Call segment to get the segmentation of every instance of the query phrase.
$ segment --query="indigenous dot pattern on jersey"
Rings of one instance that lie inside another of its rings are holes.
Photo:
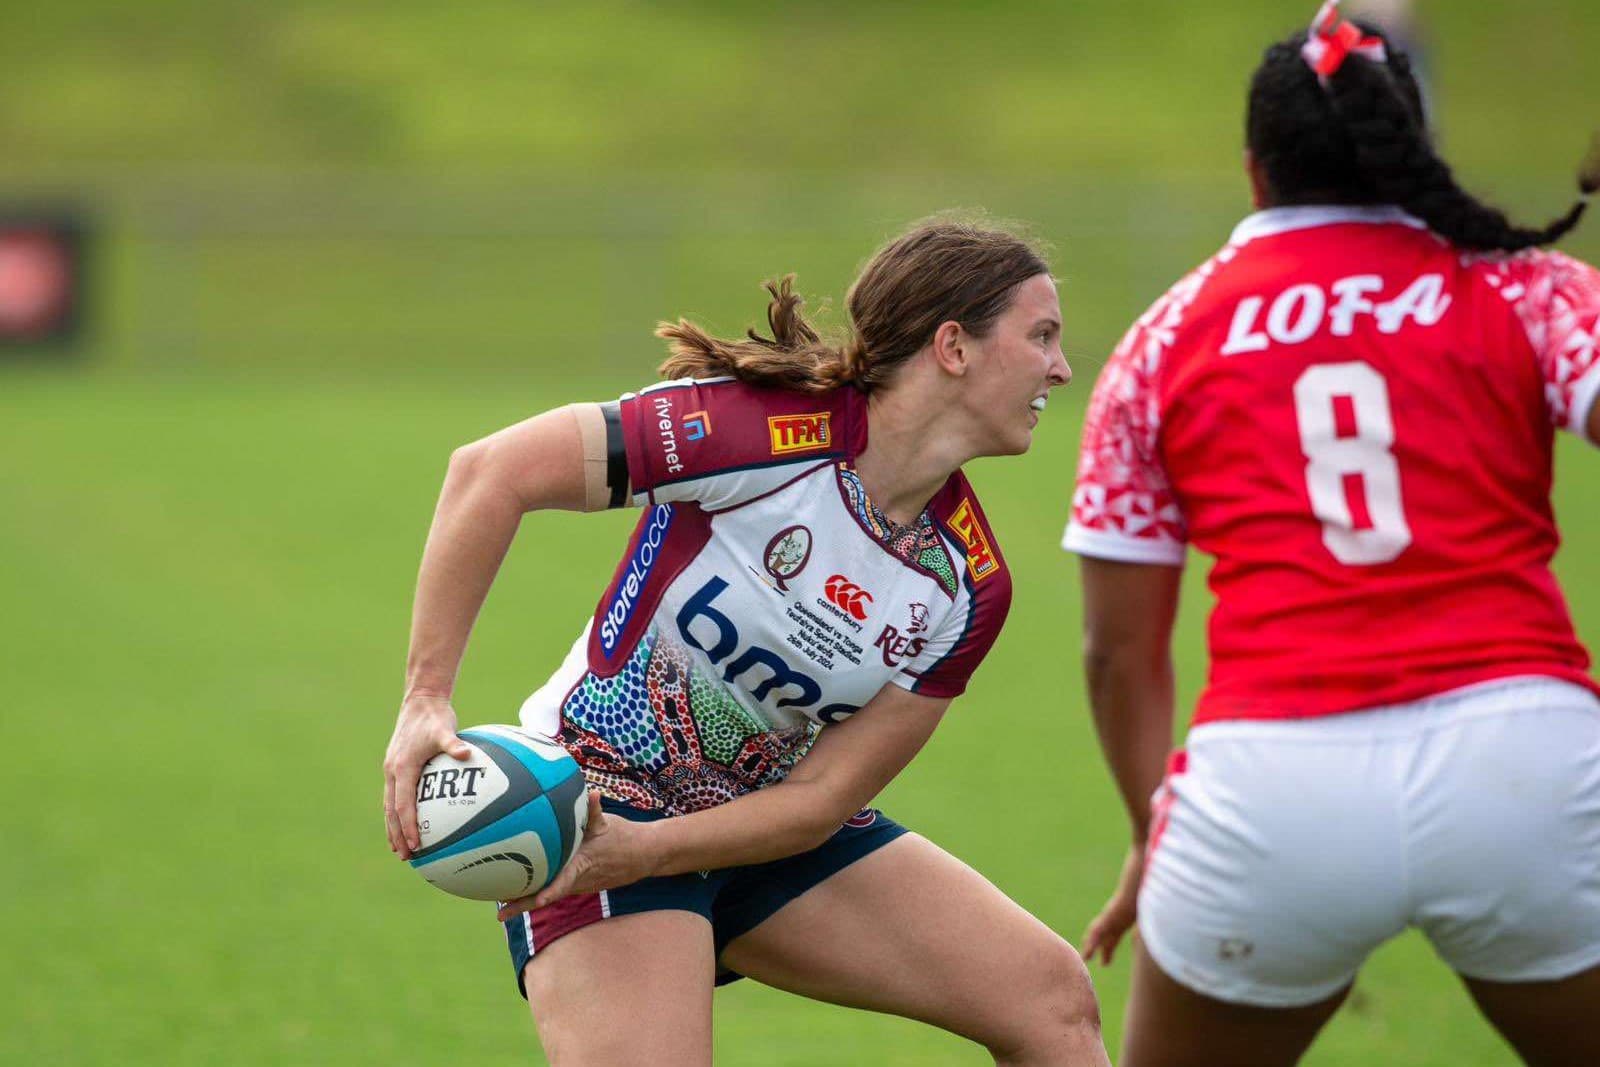
[[[915,563],[936,574],[949,592],[953,593],[956,585],[956,575],[930,516],[925,509],[913,525],[902,525],[885,515],[868,497],[857,473],[848,467],[841,465],[840,480],[850,504],[863,525],[877,537],[892,554],[906,561]]]
[[[716,806],[745,792],[781,780],[810,746],[819,727],[810,722],[784,731],[770,731],[726,693],[720,681],[697,674],[687,649],[653,627],[636,649],[622,672],[609,680],[587,676],[563,707],[563,740],[585,768],[589,782],[604,795],[640,808],[679,814]]]

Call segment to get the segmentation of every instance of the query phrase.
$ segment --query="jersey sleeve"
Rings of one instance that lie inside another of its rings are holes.
[[[1534,351],[1543,380],[1547,410],[1554,425],[1582,435],[1590,413],[1600,393],[1600,269],[1557,252],[1536,252],[1507,261],[1496,278],[1501,294],[1513,304]]]
[[[856,391],[846,388],[818,395],[758,387],[730,378],[666,381],[622,398],[606,408],[624,453],[630,495],[635,504],[694,501],[710,512],[725,509],[771,492],[817,463],[853,455],[864,442],[857,439],[865,430]]]
[[[994,645],[1008,615],[1012,597],[1012,580],[993,532],[965,481],[957,476],[952,507],[934,506],[940,514],[941,535],[954,560],[962,561],[952,608],[892,681],[896,684],[918,694],[939,698],[953,698],[963,693],[972,675]]]
[[[1161,411],[1156,379],[1163,359],[1176,334],[1176,314],[1182,307],[1174,294],[1168,294],[1129,330],[1109,360],[1094,388],[1085,422],[1070,519],[1062,541],[1062,548],[1086,556],[1124,562],[1181,565],[1185,557],[1187,531],[1157,449]]]

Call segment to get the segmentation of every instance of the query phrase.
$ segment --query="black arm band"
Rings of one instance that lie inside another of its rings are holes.
[[[627,500],[628,476],[626,453],[620,416],[620,405],[614,401],[600,405],[605,424],[606,436],[606,483],[610,493],[608,508],[622,507]]]

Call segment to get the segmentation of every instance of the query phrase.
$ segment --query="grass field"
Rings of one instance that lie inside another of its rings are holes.
[[[6,941],[0,973],[0,1062],[98,1064],[420,1063],[470,1052],[474,1063],[526,1063],[536,1054],[531,1027],[511,987],[498,928],[484,909],[439,895],[393,861],[382,842],[377,767],[398,693],[411,580],[444,458],[451,446],[541,406],[619,391],[622,378],[369,382],[33,373],[0,380],[0,469],[1,645],[8,650],[5,744],[11,756],[0,833],[10,849],[0,910]],[[1074,939],[1110,885],[1121,853],[1122,819],[1094,749],[1075,661],[1078,633],[1074,570],[1057,549],[1084,389],[1071,402],[1052,407],[1027,458],[978,463],[973,473],[1019,577],[1017,603],[1001,643],[932,743],[884,800],[890,811],[970,862]],[[531,517],[484,614],[464,669],[458,704],[465,722],[506,721],[574,635],[625,532],[626,515]],[[1384,950],[1309,1063],[1325,1066],[1387,1062],[1458,1067],[1507,1063],[1507,1054],[1417,939]],[[726,1063],[981,1064],[979,1049],[918,1026],[810,1004],[742,982],[718,996],[718,1048]],[[1582,549],[1597,521],[1592,454],[1564,453],[1560,513],[1576,544],[1560,560],[1584,633],[1600,636],[1600,563]],[[1183,694],[1196,691],[1205,593],[1194,566],[1179,639]],[[1127,971],[1124,963],[1098,975],[1111,1041],[1116,1040]]]

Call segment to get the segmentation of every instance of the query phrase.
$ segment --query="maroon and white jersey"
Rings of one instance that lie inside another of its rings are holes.
[[[1263,211],[1243,221],[1226,247],[1159,300],[1124,337],[1096,386],[1086,426],[1065,548],[1101,559],[1179,565],[1188,543],[1213,556],[1210,676],[1194,721],[1320,715],[1401,702],[1508,675],[1546,675],[1594,686],[1549,563],[1559,541],[1549,501],[1554,428],[1581,431],[1600,390],[1600,271],[1561,254],[1465,255],[1393,208],[1303,207]]]
[[[559,736],[603,795],[643,808],[677,813],[698,810],[782,779],[822,726],[850,716],[889,683],[932,697],[956,697],[991,646],[1009,609],[1011,577],[970,484],[955,472],[911,527],[893,523],[871,504],[850,464],[867,444],[867,400],[853,387],[815,396],[714,378],[661,383],[604,408],[615,454],[644,513],[593,618],[555,676],[523,705],[522,722],[531,729]]]

